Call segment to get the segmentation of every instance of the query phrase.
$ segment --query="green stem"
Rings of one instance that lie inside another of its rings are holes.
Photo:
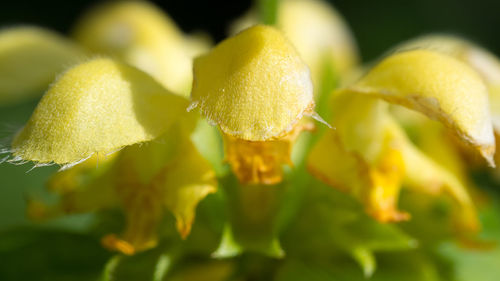
[[[260,22],[267,25],[275,25],[277,21],[277,15],[279,3],[278,4],[279,0],[257,0],[258,11],[259,15]]]

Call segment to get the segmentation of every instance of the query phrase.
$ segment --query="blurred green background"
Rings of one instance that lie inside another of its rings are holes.
[[[500,36],[498,36],[500,1],[492,0],[477,0],[473,1],[461,0],[382,0],[376,1],[364,0],[347,0],[341,1],[329,0],[333,5],[342,13],[350,25],[359,44],[363,58],[372,59],[400,41],[422,34],[430,32],[449,32],[466,36],[483,45],[498,54],[500,50]],[[251,0],[226,1],[222,0],[167,0],[154,2],[168,12],[185,31],[203,30],[208,32],[218,41],[224,38],[228,24],[251,6]],[[64,32],[68,32],[77,17],[88,7],[102,1],[82,0],[65,1],[61,0],[32,1],[24,0],[16,1],[2,1],[2,7],[0,11],[0,26],[20,24],[36,24],[52,28]]]

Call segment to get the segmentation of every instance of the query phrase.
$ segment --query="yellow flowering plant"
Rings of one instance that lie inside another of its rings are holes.
[[[368,66],[359,66],[359,53],[348,27],[338,12],[321,0],[261,1],[231,27],[231,36],[211,48],[209,39],[183,34],[166,14],[150,3],[139,1],[111,2],[92,9],[77,23],[71,40],[37,27],[13,27],[0,32],[0,102],[6,106],[33,98],[46,89],[26,124],[11,136],[10,143],[1,149],[2,161],[20,165],[31,164],[33,172],[59,166],[48,178],[44,195],[29,194],[26,198],[26,215],[37,224],[26,230],[5,232],[6,246],[0,243],[1,258],[37,243],[37,252],[45,252],[40,243],[50,237],[49,249],[69,250],[68,260],[81,258],[91,265],[82,280],[366,280],[456,280],[444,265],[479,248],[498,261],[498,251],[491,242],[498,241],[497,207],[468,173],[473,165],[463,160],[474,156],[491,168],[496,165],[497,105],[500,64],[494,55],[467,41],[447,36],[428,36],[404,43]],[[75,221],[83,214],[89,221],[79,228],[68,222],[61,231],[58,221],[66,216]],[[0,264],[0,275],[10,281],[16,274]],[[61,272],[44,272],[58,281]]]

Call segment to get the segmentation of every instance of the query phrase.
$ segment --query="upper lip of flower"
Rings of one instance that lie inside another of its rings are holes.
[[[291,45],[280,32],[271,27],[257,25],[250,28],[221,43],[209,53],[196,59],[194,63],[194,71],[195,75],[192,94],[193,107],[197,106],[205,117],[213,123],[218,125],[224,133],[243,139],[253,141],[265,141],[283,134],[292,129],[292,124],[296,123],[313,103],[312,83],[309,70]],[[242,47],[246,49],[245,53],[240,52]]]

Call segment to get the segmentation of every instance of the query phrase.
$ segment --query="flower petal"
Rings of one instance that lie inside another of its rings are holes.
[[[132,67],[106,59],[96,59],[72,68],[55,82],[42,99],[25,127],[15,138],[12,145],[13,153],[16,157],[41,163],[71,164],[83,160],[97,153],[109,153],[128,145],[151,140],[161,135],[185,110],[187,101],[169,92],[146,74]]]
[[[221,43],[209,53],[197,58],[194,63],[194,78],[192,96],[193,103],[192,108],[198,106],[207,119],[220,127],[223,132],[238,138],[251,141],[261,141],[281,136],[290,131],[303,114],[311,110],[313,103],[312,84],[308,67],[302,61],[292,46],[280,32],[273,28],[259,25],[248,29],[233,37],[226,40]]]
[[[71,42],[56,33],[36,27],[15,27],[2,30],[0,33],[0,104],[9,102],[15,102],[21,100],[40,96],[49,84],[55,78],[56,74],[81,60],[85,56],[84,52]]]
[[[207,161],[203,159],[194,146],[190,143],[186,143],[183,148],[181,153],[178,158],[165,169],[165,172],[156,183],[165,189],[165,203],[168,209],[175,215],[177,222],[177,228],[182,237],[185,239],[190,232],[196,213],[196,207],[200,201],[206,197],[207,195],[216,191],[217,183],[214,172]]]
[[[456,36],[448,35],[433,34],[417,38],[404,43],[396,48],[396,51],[408,49],[426,49],[441,52],[454,57],[466,63],[479,73],[483,78],[488,86],[489,90],[489,96],[493,125],[496,131],[500,131],[500,61],[495,55],[483,48],[471,42]]]
[[[359,60],[356,45],[353,37],[346,23],[340,14],[330,5],[324,1],[316,0],[287,0],[279,2],[277,21],[276,26],[283,31],[296,48],[299,53],[310,68],[315,85],[319,84],[321,74],[321,70],[327,59],[333,65],[336,74],[345,74],[353,68]],[[234,23],[231,29],[231,33],[235,34],[249,27],[258,23],[258,17],[254,10],[252,10]]]
[[[332,186],[350,194],[362,202],[365,208],[366,212],[379,221],[384,222],[407,220],[409,217],[407,213],[398,210],[397,205],[399,194],[404,173],[404,164],[401,158],[400,152],[386,147],[388,153],[383,153],[379,156],[380,160],[372,166],[364,157],[353,151],[347,151],[335,132],[329,130],[313,149],[310,155],[308,166],[312,174]]]
[[[366,94],[382,98],[388,101],[420,111],[429,117],[440,121],[446,126],[450,128],[466,143],[477,149],[490,164],[494,166],[492,159],[495,148],[488,98],[488,90],[481,78],[476,72],[465,64],[449,56],[440,53],[424,50],[416,50],[394,54],[388,57],[380,62],[356,83],[346,90]]]

